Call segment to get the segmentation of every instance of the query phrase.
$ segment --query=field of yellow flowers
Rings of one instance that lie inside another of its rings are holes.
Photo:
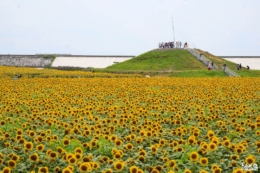
[[[50,173],[58,172],[63,173],[82,172],[105,173],[197,173],[233,173],[254,172],[242,170],[242,165],[260,165],[260,78],[130,78],[61,78],[54,75],[47,78],[41,77],[29,78],[23,77],[16,80],[5,74],[2,66],[0,82],[0,169],[3,173],[23,173],[27,172]],[[59,72],[62,76],[69,72]]]

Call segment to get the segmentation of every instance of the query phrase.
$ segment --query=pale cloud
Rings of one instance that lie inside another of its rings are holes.
[[[86,0],[39,0],[35,1],[31,0],[0,0],[0,53],[52,53],[91,54],[107,54],[136,55],[148,51],[157,47],[158,42],[173,41],[172,22],[172,16],[174,21],[175,37],[176,41],[188,42],[192,46],[205,50],[217,55],[260,55],[259,43],[260,37],[258,33],[260,29],[260,24],[258,20],[260,4],[259,0],[230,0],[226,1],[212,0],[144,0],[140,1],[136,0],[129,1],[115,0],[108,1],[104,0],[98,0],[94,1]]]

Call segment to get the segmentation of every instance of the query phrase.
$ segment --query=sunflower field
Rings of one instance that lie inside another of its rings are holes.
[[[138,76],[113,77],[106,78],[102,76],[76,78],[68,77],[70,72],[60,71],[58,74],[43,71],[38,75],[30,78],[31,70],[18,68],[23,77],[14,81],[10,76],[11,71],[14,75],[16,68],[0,67],[0,173],[73,173],[90,173],[197,173],[241,173],[260,172],[260,129],[260,78],[142,78]],[[242,165],[254,165],[255,171],[242,169]],[[88,74],[82,72],[71,72],[83,76]]]

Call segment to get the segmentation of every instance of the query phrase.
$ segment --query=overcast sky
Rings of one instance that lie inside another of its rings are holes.
[[[25,54],[48,53],[82,54],[89,55],[138,55],[158,47],[159,42],[173,41],[172,19],[173,17],[175,41],[189,42],[190,47],[195,47],[209,52],[216,55],[260,55],[260,0],[18,0],[0,0],[0,54]]]

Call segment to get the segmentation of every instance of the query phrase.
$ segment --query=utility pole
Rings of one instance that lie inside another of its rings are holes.
[[[172,18],[172,22],[173,34],[173,41],[175,42],[174,30],[173,17]]]

